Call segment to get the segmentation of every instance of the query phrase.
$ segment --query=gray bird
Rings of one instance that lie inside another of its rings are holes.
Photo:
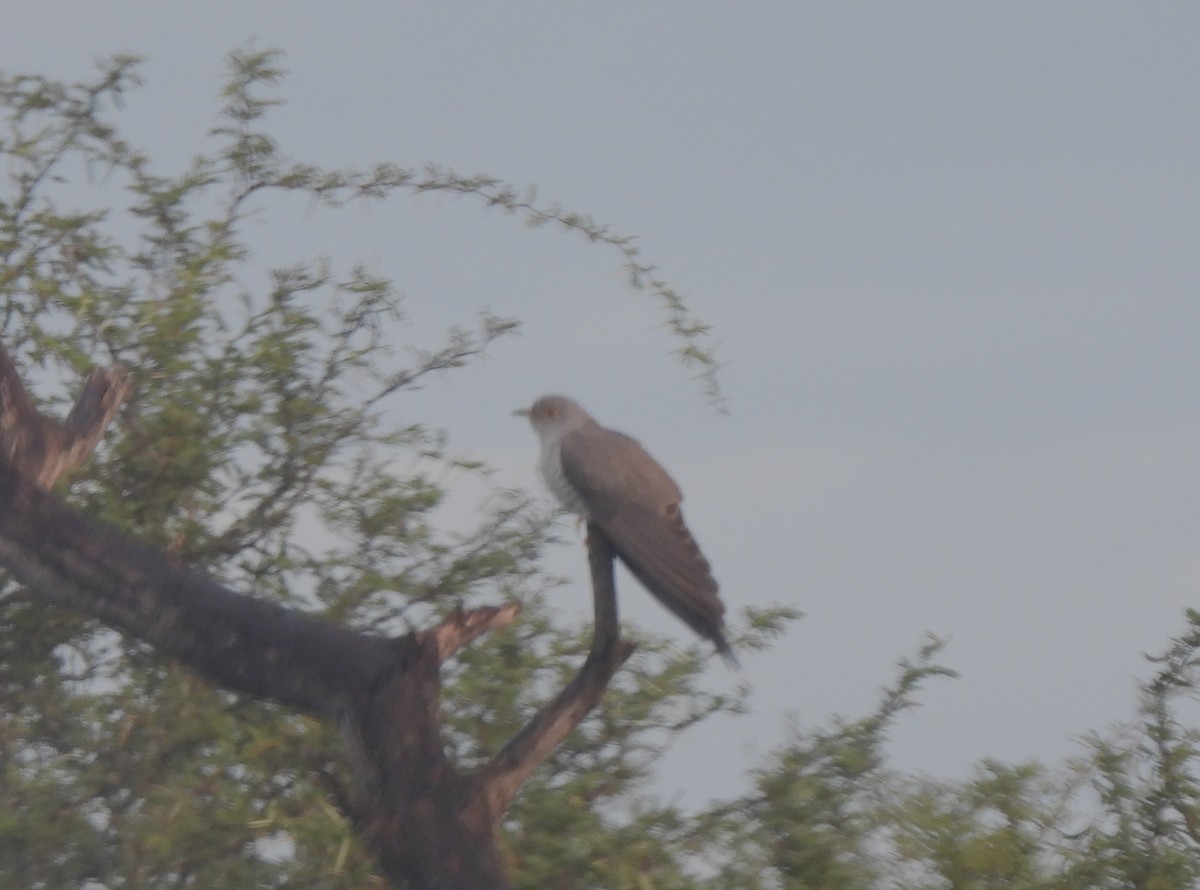
[[[684,522],[680,507],[682,494],[670,474],[631,437],[599,425],[580,405],[563,395],[546,395],[516,414],[527,417],[541,440],[540,469],[549,488],[567,510],[597,525],[610,540],[618,557],[657,599],[698,634],[714,643],[718,653],[736,667],[737,661],[724,636],[723,608],[710,567]]]

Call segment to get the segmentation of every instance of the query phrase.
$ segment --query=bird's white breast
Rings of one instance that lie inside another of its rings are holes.
[[[541,444],[540,468],[546,484],[565,509],[587,520],[588,510],[582,499],[568,481],[562,467],[560,441],[557,437],[544,437]]]

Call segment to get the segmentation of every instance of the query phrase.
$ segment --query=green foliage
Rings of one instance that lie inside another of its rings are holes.
[[[1152,662],[1161,666],[1156,676],[1142,684],[1142,699],[1137,722],[1107,737],[1095,733],[1085,740],[1086,752],[1068,771],[1052,772],[1037,764],[1008,765],[986,760],[966,782],[908,781],[893,791],[890,835],[898,859],[910,866],[915,878],[896,886],[928,888],[1027,888],[1039,890],[1100,890],[1126,888],[1185,890],[1200,882],[1200,835],[1196,819],[1198,796],[1197,729],[1183,727],[1176,714],[1181,701],[1196,701],[1200,640],[1200,613],[1188,612],[1189,630]]]
[[[884,690],[877,709],[860,720],[833,719],[830,729],[797,730],[793,740],[776,751],[755,773],[755,791],[743,798],[719,805],[703,817],[725,836],[725,843],[740,854],[722,865],[717,886],[810,888],[870,887],[886,873],[886,862],[878,855],[887,820],[880,796],[890,780],[884,768],[883,748],[895,716],[914,705],[913,695],[927,677],[953,675],[934,660],[943,643],[933,638],[919,652],[916,661],[902,660],[897,682]]]

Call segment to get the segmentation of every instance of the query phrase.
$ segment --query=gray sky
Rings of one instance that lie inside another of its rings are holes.
[[[0,32],[3,68],[80,78],[97,56],[126,51],[148,56],[147,86],[128,101],[126,121],[167,170],[187,161],[214,122],[225,53],[250,39],[286,50],[290,77],[272,127],[290,155],[328,165],[433,161],[466,172],[489,172],[640,236],[644,253],[716,329],[732,416],[718,416],[675,363],[657,306],[625,288],[615,255],[549,230],[532,231],[469,201],[432,197],[329,213],[271,213],[253,232],[265,265],[325,253],[393,275],[410,296],[408,337],[426,337],[484,307],[525,320],[524,337],[498,345],[485,366],[447,377],[398,409],[446,426],[457,449],[495,464],[505,484],[535,486],[535,435],[508,412],[546,390],[571,393],[604,422],[636,435],[670,468],[688,494],[687,513],[733,606],[793,602],[808,615],[771,654],[745,658],[745,678],[755,686],[753,717],[697,730],[662,763],[668,793],[732,794],[742,787],[741,768],[784,735],[787,714],[808,725],[833,711],[860,714],[927,630],[952,638],[944,659],[964,677],[932,686],[893,736],[896,766],[956,777],[981,757],[1058,759],[1078,752],[1078,735],[1131,715],[1144,658],[1183,628],[1182,609],[1200,605],[1200,402],[1200,49],[1200,5],[1183,3],[759,3],[156,3],[113,2],[18,4]],[[624,614],[658,630],[688,634],[626,580]],[[584,559],[569,547],[552,564],[580,582],[561,591],[563,609],[587,614]],[[710,681],[720,688],[735,681],[715,662]]]

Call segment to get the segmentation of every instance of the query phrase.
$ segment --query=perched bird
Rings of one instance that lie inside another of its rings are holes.
[[[680,507],[682,493],[667,471],[631,437],[599,425],[578,403],[562,395],[545,395],[528,408],[514,413],[528,418],[541,440],[540,469],[549,488],[567,510],[598,526],[610,540],[618,557],[657,599],[698,634],[714,643],[718,653],[736,667],[737,661],[724,636],[723,608],[710,567],[684,522]]]

